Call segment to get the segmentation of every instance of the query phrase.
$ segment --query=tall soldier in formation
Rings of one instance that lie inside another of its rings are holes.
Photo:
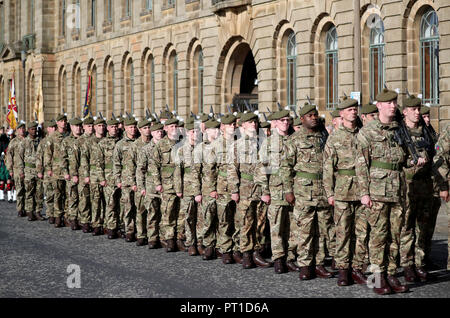
[[[14,185],[16,192],[16,207],[18,214],[21,218],[26,216],[25,209],[25,188],[23,180],[20,175],[15,169],[19,167],[20,159],[17,155],[18,149],[25,137],[25,122],[21,121],[18,125],[16,129],[17,136],[9,143],[7,152],[6,157],[6,166],[12,179],[14,180]]]
[[[51,178],[54,191],[54,205],[55,227],[63,227],[64,225],[63,221],[66,192],[66,181],[69,177],[69,173],[63,161],[65,152],[63,148],[64,144],[63,145],[64,134],[66,133],[67,117],[63,114],[59,114],[56,120],[57,126],[57,130],[49,137],[48,144],[45,149],[44,156],[44,165],[46,173]]]

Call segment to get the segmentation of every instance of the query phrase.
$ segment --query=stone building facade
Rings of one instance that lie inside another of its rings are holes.
[[[34,106],[39,85],[42,78],[46,119],[52,118],[63,109],[69,114],[82,115],[88,80],[91,74],[92,94],[90,110],[94,113],[101,111],[106,116],[128,112],[143,116],[146,108],[158,112],[166,104],[183,116],[193,112],[209,111],[211,105],[216,112],[225,112],[228,105],[248,101],[259,106],[260,111],[277,108],[277,104],[301,107],[308,97],[318,105],[320,112],[328,115],[345,93],[361,92],[361,103],[368,103],[384,85],[393,89],[398,88],[402,99],[405,91],[421,95],[432,107],[433,125],[440,128],[450,120],[450,1],[445,0],[0,0],[0,84],[1,122],[6,125],[5,119],[10,81],[14,75],[20,120],[34,118]]]

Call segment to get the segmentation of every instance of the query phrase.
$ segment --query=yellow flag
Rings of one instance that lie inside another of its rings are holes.
[[[44,108],[43,97],[42,79],[42,75],[39,84],[37,96],[36,101],[34,106],[34,110],[37,116],[38,123],[41,124],[44,122],[44,111],[43,106]]]

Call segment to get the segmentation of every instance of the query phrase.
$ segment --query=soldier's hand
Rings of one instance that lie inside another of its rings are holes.
[[[269,205],[271,201],[271,199],[270,195],[263,195],[262,197],[261,195],[261,200],[265,203]]]
[[[417,164],[415,165],[419,167],[420,167],[424,166],[427,162],[427,159],[425,158],[420,157],[418,160]]]
[[[72,181],[74,184],[78,184],[79,180],[78,176],[74,176],[72,177]]]
[[[42,173],[38,173],[37,175],[39,179],[43,179],[43,174]]]
[[[234,202],[238,203],[240,199],[239,193],[232,193],[231,197],[233,201],[236,201]]]
[[[439,193],[441,198],[446,202],[450,201],[449,200],[449,191],[447,190],[445,191],[440,191],[440,193]]]
[[[155,187],[156,191],[162,193],[163,192],[163,188],[162,185],[159,185]]]
[[[68,181],[70,180],[70,175],[68,174],[67,173],[64,177],[65,180]]]
[[[217,191],[214,191],[210,193],[210,197],[217,199],[218,199],[218,195]]]
[[[123,184],[119,183],[117,184],[117,188],[121,189],[122,185]]]
[[[11,172],[9,173],[11,178],[15,177],[14,176],[13,172]]]
[[[84,179],[84,183],[86,184],[90,184],[90,179],[91,178],[87,177]]]
[[[292,206],[296,205],[295,204],[295,197],[293,193],[286,193],[285,196],[286,201]]]
[[[131,187],[131,188],[133,192],[137,192],[137,186],[135,185]]]
[[[183,193],[176,193],[176,195],[180,198],[184,197],[183,196]]]
[[[328,198],[328,201],[329,205],[334,206],[335,205],[335,201],[333,196],[332,196]]]
[[[195,202],[200,203],[202,202],[202,195],[199,195],[195,196]]]
[[[103,187],[107,186],[106,185],[106,180],[102,181],[101,180],[100,185]]]
[[[369,195],[364,195],[361,199],[361,203],[365,206],[369,208],[371,208],[373,204]]]
[[[141,190],[140,194],[141,192],[141,196],[146,196],[146,190],[144,189],[142,190]]]
[[[48,176],[51,177],[53,176],[53,174],[51,170],[47,172]]]

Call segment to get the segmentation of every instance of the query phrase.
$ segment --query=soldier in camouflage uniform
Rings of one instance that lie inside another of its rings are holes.
[[[46,215],[50,224],[54,224],[55,220],[54,213],[54,195],[53,186],[49,176],[45,173],[44,168],[44,157],[45,147],[47,146],[49,137],[55,132],[56,126],[56,121],[52,120],[45,123],[46,128],[47,132],[47,136],[39,143],[36,153],[36,168],[38,179],[42,180],[44,195],[45,193]]]
[[[149,249],[154,249],[160,246],[159,228],[161,217],[161,210],[160,212],[161,201],[160,194],[156,191],[154,181],[151,177],[151,169],[149,169],[151,153],[156,145],[164,136],[164,126],[160,123],[153,123],[150,128],[152,137],[151,141],[146,145],[138,153],[136,172],[136,181],[139,193],[144,196],[145,212],[147,213],[142,216],[142,224],[137,223],[138,237],[147,238]]]
[[[395,276],[397,267],[396,260],[400,238],[401,225],[404,220],[404,206],[403,198],[404,176],[402,168],[406,160],[406,152],[398,143],[395,136],[395,132],[398,128],[398,123],[394,121],[397,105],[397,92],[385,89],[376,96],[379,118],[372,121],[361,129],[357,138],[357,152],[356,171],[361,201],[366,207],[370,208],[369,221],[371,228],[369,246],[372,271],[379,275],[379,283],[374,288],[374,292],[381,295],[388,294],[392,292],[401,293],[410,290],[407,286],[402,284]],[[425,164],[425,160],[419,158],[418,166]],[[389,255],[385,255],[388,250]],[[386,270],[388,275],[386,280]]]
[[[288,132],[290,119],[288,110],[281,110],[271,115],[271,123],[274,127],[270,137],[264,140],[261,146],[260,153],[260,176],[264,181],[262,184],[262,194],[270,196],[270,205],[268,211],[268,217],[270,225],[271,245],[275,273],[281,274],[290,271],[298,271],[299,269],[295,264],[295,244],[288,245],[290,234],[290,216],[292,209],[284,197],[283,190],[283,183],[280,176],[279,169],[281,162],[283,148],[289,137]]]
[[[25,122],[21,121],[16,128],[17,136],[13,139],[9,143],[6,155],[6,159],[5,163],[10,175],[14,180],[14,185],[16,192],[16,205],[18,216],[22,217],[26,216],[24,204],[25,204],[25,189],[23,181],[18,172],[14,169],[19,167],[20,161],[19,157],[16,154],[21,143],[25,137]]]
[[[327,247],[331,252],[334,248],[331,240],[333,236],[333,227],[332,212],[325,196],[322,179],[323,156],[323,149],[327,135],[324,130],[320,130],[318,113],[315,105],[306,104],[299,112],[302,123],[300,130],[293,134],[289,139],[284,148],[280,171],[286,200],[289,204],[294,205],[294,217],[299,229],[297,236],[297,249],[298,255],[297,262],[300,267],[299,279],[306,280],[311,278],[310,266],[315,265],[315,274],[322,278],[330,278],[334,276],[324,268],[324,261]],[[297,186],[293,188],[294,181]]]
[[[449,192],[449,185],[450,175],[449,171],[450,163],[450,125],[447,125],[446,129],[442,132],[435,146],[436,154],[433,160],[433,169],[438,187],[440,196],[445,203],[448,217],[448,252],[447,271],[450,271],[450,210],[449,203],[450,199]]]
[[[91,213],[90,190],[90,185],[86,183],[82,176],[78,183],[79,203],[78,208],[80,215],[80,224],[84,233],[88,233],[92,231],[90,224],[91,220]],[[90,162],[89,153],[84,151],[89,148],[90,139],[93,138],[93,129],[94,119],[90,116],[83,119],[83,135],[78,138],[78,143],[80,150],[80,161]]]
[[[69,171],[70,179],[66,180],[67,184],[68,212],[68,217],[72,230],[80,230],[79,223],[78,224],[80,218],[79,205],[79,195],[78,191],[79,183],[79,174],[81,150],[78,141],[82,133],[82,121],[78,118],[74,118],[69,121],[72,134],[63,140],[63,148],[65,152],[64,157],[64,161],[66,165],[66,169]]]
[[[101,150],[98,144],[104,137],[106,132],[106,122],[104,118],[100,117],[94,121],[94,128],[95,134],[85,142],[84,142],[82,150],[81,161],[80,174],[85,184],[89,186],[91,209],[90,219],[93,235],[96,236],[103,234],[103,222],[105,207],[106,205],[103,190],[103,186],[99,183],[103,180],[104,170],[96,164],[102,155]],[[88,226],[84,223],[83,233],[89,232]]]
[[[114,149],[119,139],[118,132],[119,132],[118,128],[119,120],[112,118],[107,121],[107,129],[108,133],[107,137],[100,140],[98,146],[100,151],[99,155],[95,158],[94,163],[99,168],[102,173],[99,178],[101,187],[102,186],[106,204],[104,220],[103,224],[108,236],[108,239],[113,239],[117,238],[118,234],[120,207],[120,191],[117,187],[113,174],[113,161],[112,161]]]
[[[44,156],[44,168],[48,176],[52,178],[52,182],[54,191],[54,205],[55,227],[63,227],[64,225],[63,221],[66,190],[66,181],[70,176],[63,161],[65,152],[63,145],[64,134],[66,133],[67,119],[66,115],[61,114],[56,118],[57,126],[57,130],[49,137],[48,144],[45,149]]]
[[[155,189],[161,194],[161,211],[160,234],[161,243],[166,247],[166,252],[176,252],[176,239],[182,239],[182,233],[177,233],[177,222],[179,211],[180,198],[182,198],[182,185],[181,170],[175,165],[174,156],[171,150],[178,141],[178,121],[175,117],[165,121],[164,128],[167,134],[163,139],[158,142],[151,152],[149,168],[150,174],[152,179],[152,183],[156,185]]]
[[[37,219],[42,221],[45,220],[41,215],[41,211],[38,209],[36,200],[37,196],[36,190],[38,181],[36,167],[36,156],[37,150],[40,140],[37,136],[37,130],[38,122],[30,122],[27,124],[28,130],[28,135],[17,149],[17,155],[19,160],[19,164],[16,168],[16,170],[23,180],[25,187],[25,210],[29,221],[33,221]]]
[[[125,132],[123,139],[116,143],[113,155],[113,173],[116,185],[121,191],[121,204],[123,207],[123,216],[120,218],[122,231],[126,232],[126,242],[135,242],[135,216],[136,212],[135,199],[135,193],[137,189],[135,177],[135,167],[132,163],[132,158],[133,154],[132,147],[137,135],[137,122],[134,117],[129,117],[124,120]]]
[[[337,106],[342,120],[341,124],[328,139],[324,149],[323,160],[323,181],[324,187],[329,204],[334,207],[334,220],[336,228],[336,250],[335,255],[336,267],[339,269],[338,286],[345,286],[349,285],[349,271],[353,253],[356,247],[354,246],[355,236],[355,216],[364,212],[364,206],[360,203],[357,191],[358,186],[355,169],[356,151],[356,137],[359,130],[357,123],[358,101],[354,99],[350,99],[344,98],[344,101]],[[351,275],[354,281],[360,284],[366,284],[366,278],[362,271],[362,267],[355,265],[351,271]],[[363,242],[357,242],[356,245],[364,245],[364,239]]]
[[[138,123],[138,127],[141,135],[134,143],[131,149],[132,153],[132,160],[129,164],[134,166],[134,170],[132,179],[134,175],[135,184],[134,184],[137,188],[137,173],[138,153],[150,142],[151,136],[151,121],[147,119],[143,119]],[[136,220],[135,218],[137,240],[136,245],[139,246],[147,245],[148,243],[144,230],[146,229],[146,222],[145,217],[147,213],[145,198],[145,194],[140,193],[136,188],[135,192],[136,212]]]
[[[414,143],[419,156],[427,159],[427,163],[421,167],[414,166],[412,155],[408,156],[404,169],[406,181],[406,193],[405,220],[401,230],[400,241],[400,264],[403,268],[406,281],[413,282],[417,280],[417,276],[424,283],[427,279],[427,273],[424,268],[426,226],[430,222],[432,211],[433,181],[431,177],[432,171],[432,152],[434,149],[434,144],[433,140],[427,140],[425,134],[424,127],[420,125],[420,117],[421,99],[412,95],[404,100],[403,109],[404,121]],[[427,147],[431,151],[427,154]]]

